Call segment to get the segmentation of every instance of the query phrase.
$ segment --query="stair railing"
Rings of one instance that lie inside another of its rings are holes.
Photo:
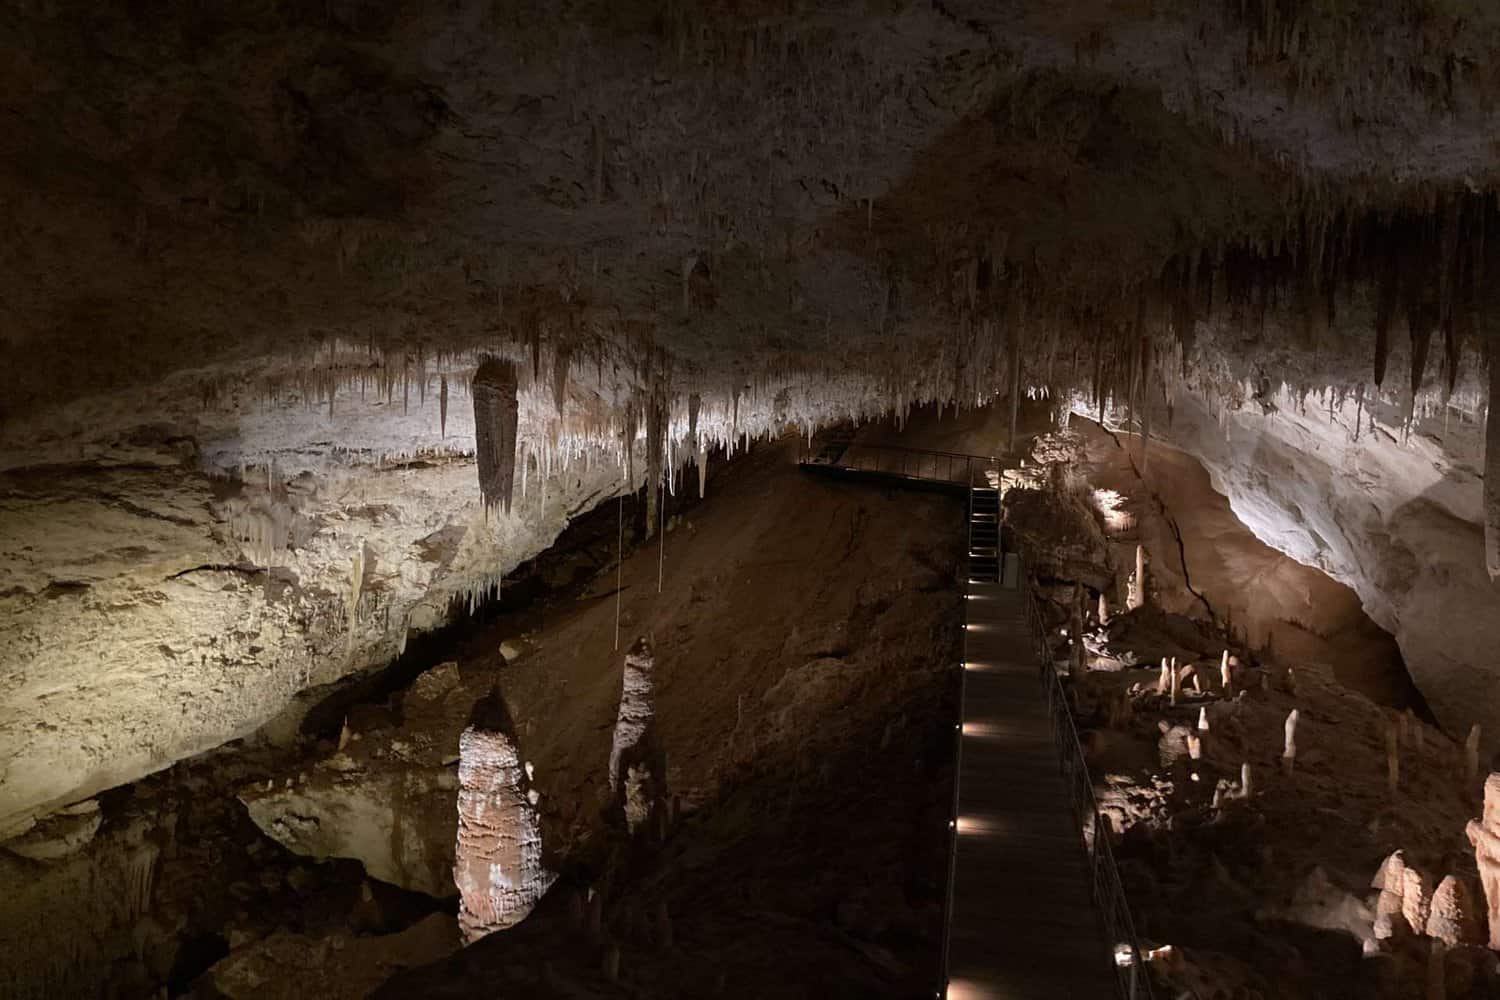
[[[1134,924],[1111,845],[1112,824],[1099,807],[1073,715],[1053,661],[1052,652],[1038,598],[1035,580],[1027,573],[1023,578],[1027,593],[1027,616],[1037,655],[1063,774],[1074,814],[1081,824],[1085,850],[1088,858],[1094,899],[1109,941],[1114,947],[1114,964],[1120,996],[1128,1000],[1154,1000],[1154,994],[1145,965],[1144,952]]]

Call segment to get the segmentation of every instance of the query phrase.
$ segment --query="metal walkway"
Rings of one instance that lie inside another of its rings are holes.
[[[948,951],[948,997],[954,1000],[976,998],[1105,1000],[1118,989],[1109,962],[1113,950],[1104,939],[1092,898],[1089,864],[1071,808],[1028,622],[1025,589],[993,582],[971,582],[965,603],[964,689]]]
[[[1001,487],[1003,460],[996,457],[850,443],[849,436],[828,436],[817,451],[809,447],[799,459],[804,471],[911,488],[938,489],[966,495],[967,577],[964,648],[948,895],[938,996],[956,1000],[1104,1000],[1109,997],[1150,1000],[1153,993],[1107,836],[1083,839],[1080,820],[1096,831],[1104,826],[1063,689],[1054,670],[1019,552],[1002,536]]]

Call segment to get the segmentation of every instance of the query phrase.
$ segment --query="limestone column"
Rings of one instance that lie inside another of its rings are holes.
[[[1475,850],[1476,862],[1485,896],[1489,948],[1500,952],[1500,773],[1491,773],[1484,784],[1484,798],[1481,819],[1468,821],[1466,833]]]
[[[512,926],[524,918],[557,878],[543,866],[540,818],[535,806],[527,767],[523,764],[510,715],[498,690],[477,702],[469,725],[460,736],[458,823],[454,879],[460,893],[459,924],[466,945],[490,933]]]
[[[654,678],[654,657],[647,639],[639,638],[625,655],[620,703],[613,735],[609,765],[610,788],[616,802],[623,808],[629,829],[634,832],[649,819],[652,805],[664,791],[664,770],[655,731]]]

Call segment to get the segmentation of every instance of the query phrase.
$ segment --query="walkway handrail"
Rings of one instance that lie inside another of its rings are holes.
[[[998,471],[1003,468],[1003,457],[890,445],[853,443],[844,446],[835,461],[819,463],[816,459],[818,450],[803,443],[799,445],[799,463],[805,465],[825,465],[832,468],[879,473],[934,482],[951,483],[966,486],[976,483],[975,476],[989,470]]]
[[[1063,773],[1076,817],[1085,821],[1084,844],[1089,861],[1093,895],[1109,940],[1115,949],[1114,962],[1120,996],[1129,1000],[1155,1000],[1144,962],[1144,953],[1132,918],[1110,842],[1112,825],[1099,808],[1073,716],[1054,664],[1046,627],[1037,597],[1035,581],[1028,572],[1025,577],[1027,615],[1036,649]]]

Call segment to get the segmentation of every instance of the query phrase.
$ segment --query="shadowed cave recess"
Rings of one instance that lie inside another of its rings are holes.
[[[1156,0],[1148,3],[943,0],[363,0],[97,4],[52,0],[1,11],[0,364],[0,997],[1067,997],[1300,998],[1500,998],[1500,410],[1500,7],[1466,0]],[[1007,716],[982,691],[1008,669]],[[1026,780],[997,789],[991,758]]]

